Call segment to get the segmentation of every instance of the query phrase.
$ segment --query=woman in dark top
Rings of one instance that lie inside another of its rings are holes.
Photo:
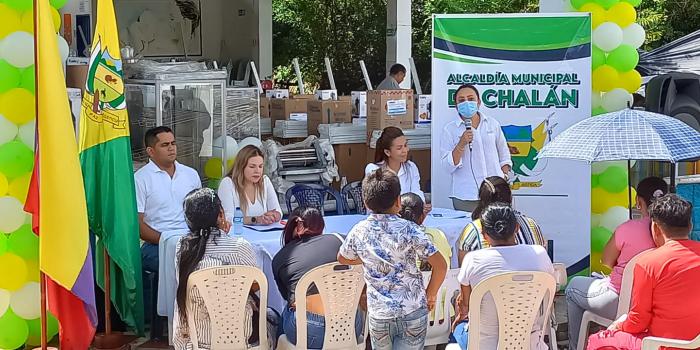
[[[319,266],[337,261],[337,254],[342,242],[339,236],[332,234],[322,235],[325,224],[321,214],[316,208],[297,208],[291,214],[283,231],[283,248],[273,257],[272,266],[275,280],[282,297],[286,299],[287,303],[282,316],[282,329],[287,338],[291,343],[296,344],[296,334],[295,289],[299,280],[309,271]],[[319,349],[323,346],[325,327],[324,310],[321,298],[313,284],[306,295],[307,317],[307,347],[313,349]],[[361,330],[361,320],[358,316],[359,324],[357,335]]]

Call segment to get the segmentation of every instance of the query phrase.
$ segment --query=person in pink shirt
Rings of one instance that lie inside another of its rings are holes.
[[[692,205],[675,194],[670,194],[657,199],[649,209],[652,222],[652,235],[657,248],[642,254],[637,261],[634,271],[630,310],[628,314],[615,321],[605,330],[590,336],[587,349],[592,350],[612,350],[616,349],[639,350],[645,337],[650,336],[682,340],[693,340],[700,332],[700,294],[696,291],[700,290],[700,242],[690,240],[689,236],[692,226]]]
[[[637,209],[641,211],[643,218],[626,221],[617,228],[604,248],[602,259],[603,264],[612,268],[612,274],[606,278],[599,278],[580,276],[574,277],[566,288],[568,315],[569,349],[576,349],[583,313],[587,310],[606,318],[612,319],[616,317],[617,307],[623,272],[628,261],[641,252],[655,247],[651,232],[651,222],[648,209],[655,199],[665,195],[668,191],[668,186],[663,179],[656,177],[649,177],[642,180],[637,187]]]

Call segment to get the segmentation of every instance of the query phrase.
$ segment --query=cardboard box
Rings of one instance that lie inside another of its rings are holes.
[[[338,96],[337,90],[317,90],[315,94],[315,98],[318,100],[324,101],[331,100],[337,100]]]
[[[81,92],[84,93],[85,91],[87,75],[88,75],[88,65],[66,65],[66,86],[68,87],[81,89]]]
[[[414,99],[412,90],[372,90],[367,93],[367,123],[368,143],[373,130],[381,130],[388,126],[392,126],[404,129],[414,129]]]
[[[270,118],[270,98],[261,95],[260,100],[260,118]]]
[[[300,94],[298,95],[294,95],[290,98],[295,99],[300,99],[298,100],[305,99],[303,100],[315,99],[315,95],[313,94]]]
[[[265,91],[265,95],[266,97],[271,99],[276,98],[282,99],[283,98],[288,98],[290,97],[289,90],[287,89],[273,89]]]
[[[270,116],[273,129],[277,120],[289,120],[292,113],[307,113],[307,99],[271,99],[270,104]]]
[[[364,169],[365,169],[368,147],[364,143],[360,144],[341,144],[333,145],[338,172],[341,177],[346,177],[348,182],[361,181],[364,177]]]
[[[431,115],[432,95],[416,95],[416,102],[414,122],[417,124],[431,124]]]
[[[352,113],[354,117],[360,117],[365,118],[367,115],[367,91],[351,91],[351,99],[352,103],[353,111]]]
[[[308,113],[307,126],[309,135],[319,135],[318,128],[319,124],[340,123],[352,123],[352,108],[349,101],[308,101],[307,107],[308,109]]]

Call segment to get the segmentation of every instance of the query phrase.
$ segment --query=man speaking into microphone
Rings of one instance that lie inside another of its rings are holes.
[[[512,165],[509,148],[499,122],[495,118],[487,116],[480,110],[481,102],[478,90],[475,86],[467,84],[459,87],[455,93],[455,103],[459,118],[446,124],[443,130],[441,140],[441,164],[452,176],[451,196],[454,209],[462,211],[471,212],[477,207],[479,196],[479,187],[485,178],[491,176],[500,176],[508,180]]]

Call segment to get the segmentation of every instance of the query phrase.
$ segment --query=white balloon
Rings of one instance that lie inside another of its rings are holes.
[[[10,304],[11,294],[8,290],[0,289],[0,315],[3,315],[7,309]]]
[[[12,122],[8,120],[2,115],[0,113],[0,145],[5,143],[14,139],[17,134],[18,130],[17,126]]]
[[[28,147],[33,150],[35,146],[35,121],[33,120],[24,124],[19,127],[19,139]]]
[[[225,136],[226,142],[226,152],[227,161],[235,157],[239,149],[239,146],[237,142],[233,137],[229,136]],[[224,157],[223,151],[224,147],[224,136],[221,136],[214,140],[212,147],[212,156],[216,158],[223,159]]]
[[[618,206],[614,206],[609,209],[600,217],[600,221],[599,225],[606,228],[612,232],[614,232],[617,227],[629,219],[629,210],[623,207]]]
[[[621,110],[627,108],[632,105],[633,101],[633,96],[629,92],[621,88],[617,88],[603,94],[602,99],[602,107],[608,112],[612,112]]]
[[[4,232],[8,233],[16,230],[24,223],[26,215],[21,202],[15,198],[10,196],[0,197],[0,232]]]
[[[61,61],[64,65],[69,55],[69,50],[70,50],[69,46],[67,42],[61,35],[57,35],[59,54],[60,52]]]
[[[248,137],[244,139],[239,143],[239,149],[241,149],[246,146],[248,145],[252,145],[258,148],[262,151],[262,143],[259,138],[253,137]]]
[[[41,302],[40,289],[40,284],[35,282],[28,282],[20,289],[12,293],[11,298],[10,305],[15,314],[20,317],[27,320],[39,318],[41,310],[40,309]]]
[[[623,44],[629,45],[635,48],[639,48],[644,43],[646,34],[643,27],[637,23],[633,23],[623,29]]]
[[[593,44],[605,52],[609,52],[614,50],[622,43],[623,39],[623,32],[621,28],[616,23],[610,22],[604,22],[597,27],[593,32],[592,38]]]
[[[25,68],[32,65],[34,62],[34,42],[32,34],[22,31],[17,31],[6,36],[0,43],[0,58],[4,59],[10,64],[18,68]]]
[[[592,109],[594,109],[601,106],[602,100],[601,93],[599,92],[594,91],[593,93],[592,91],[592,100],[591,98],[592,103],[591,105]]]

